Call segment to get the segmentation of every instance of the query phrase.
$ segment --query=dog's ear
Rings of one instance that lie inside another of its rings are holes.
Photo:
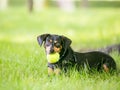
[[[63,44],[63,45],[65,49],[69,47],[71,45],[72,41],[68,38],[64,36],[62,36]]]
[[[37,40],[40,46],[42,46],[43,42],[44,41],[45,41],[48,36],[49,35],[51,34],[43,34],[38,36],[37,35]]]

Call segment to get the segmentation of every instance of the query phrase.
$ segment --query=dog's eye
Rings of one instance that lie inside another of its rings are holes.
[[[52,43],[52,39],[49,39],[49,42]]]

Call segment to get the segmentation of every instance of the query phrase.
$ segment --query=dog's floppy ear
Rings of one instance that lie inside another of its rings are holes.
[[[45,41],[48,35],[51,35],[49,34],[44,34],[37,36],[37,40],[40,46],[42,46],[43,41]]]
[[[63,44],[63,45],[65,49],[69,47],[71,45],[72,41],[68,38],[64,36],[62,36]]]

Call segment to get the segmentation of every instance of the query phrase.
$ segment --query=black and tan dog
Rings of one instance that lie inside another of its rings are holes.
[[[107,54],[103,53],[104,52],[94,51],[83,53],[74,52],[70,46],[70,45],[72,41],[68,38],[64,36],[51,34],[43,34],[39,36],[38,35],[37,39],[40,46],[44,43],[44,47],[47,55],[53,53],[54,53],[56,52],[60,54],[60,58],[58,62],[54,63],[48,63],[48,73],[49,75],[54,72],[55,74],[59,74],[61,70],[67,71],[69,68],[74,67],[78,70],[80,70],[86,66],[87,66],[89,70],[96,69],[97,71],[101,71],[101,70],[106,72],[110,72],[112,70],[116,70],[116,64],[113,58]]]

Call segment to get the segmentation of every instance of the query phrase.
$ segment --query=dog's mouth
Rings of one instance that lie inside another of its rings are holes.
[[[58,47],[50,45],[51,46],[46,46],[45,49],[46,49],[47,61],[50,63],[54,63],[58,62],[60,58],[60,54],[62,47],[63,46]]]
[[[46,53],[47,55],[51,54],[60,53],[62,48],[62,46],[58,47],[54,46],[55,47],[47,46],[44,48],[46,49]]]

